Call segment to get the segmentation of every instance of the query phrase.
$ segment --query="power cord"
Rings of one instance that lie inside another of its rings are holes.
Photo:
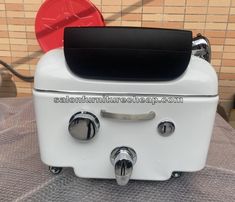
[[[27,76],[23,75],[18,72],[10,65],[1,60],[0,59],[0,64],[3,66],[13,74],[17,77],[26,82],[32,82],[34,81],[34,77],[32,76]]]

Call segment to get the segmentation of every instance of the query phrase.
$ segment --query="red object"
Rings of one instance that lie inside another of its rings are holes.
[[[101,14],[97,8],[88,0],[48,0],[43,3],[38,12],[36,18],[35,27],[35,31],[38,42],[44,52],[46,52],[53,49],[58,48],[63,46],[63,40],[64,28],[67,27],[92,26],[105,26],[103,18]]]

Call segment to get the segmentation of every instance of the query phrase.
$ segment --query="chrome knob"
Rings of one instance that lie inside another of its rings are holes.
[[[159,134],[160,134],[165,137],[169,136],[169,135],[173,134],[174,130],[175,132],[175,127],[174,123],[173,123],[169,121],[163,121],[165,122],[161,122],[158,126],[158,130]]]
[[[111,162],[114,167],[115,176],[116,178],[117,184],[123,186],[127,184],[128,183],[132,173],[134,164],[136,163],[137,157],[136,152],[132,149],[128,147],[117,147],[119,148],[115,148],[111,153],[110,158]]]
[[[192,46],[192,54],[195,56],[197,56],[209,62],[210,64],[211,60],[211,48],[209,40],[205,37],[203,36],[199,33],[194,39],[193,37]]]
[[[93,138],[98,132],[100,125],[98,118],[93,114],[89,112],[83,111],[84,112],[79,112],[73,115],[70,120],[68,129],[70,134],[75,138],[79,140],[89,140]]]

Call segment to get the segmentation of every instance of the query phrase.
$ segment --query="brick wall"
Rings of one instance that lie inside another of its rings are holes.
[[[154,27],[188,29],[193,30],[194,34],[199,32],[205,35],[209,38],[212,45],[212,63],[219,76],[219,82],[220,98],[224,105],[228,108],[232,105],[232,100],[235,93],[235,0],[93,0],[92,2],[101,10],[107,25],[114,26],[131,26]],[[26,75],[33,75],[36,63],[42,54],[34,35],[34,18],[42,0],[0,0],[0,59],[12,64],[22,73]],[[0,89],[0,96],[27,96],[31,95],[32,84],[26,83],[11,75],[5,72],[3,76],[4,80],[4,84]]]

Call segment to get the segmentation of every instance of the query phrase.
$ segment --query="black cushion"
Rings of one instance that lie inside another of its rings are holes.
[[[144,28],[122,27],[70,27],[65,28],[64,37],[64,51],[67,64],[71,71],[78,76],[91,79],[114,80],[137,81],[167,81],[175,79],[183,74],[187,67],[191,57],[192,43],[192,32],[190,31],[163,29]]]

